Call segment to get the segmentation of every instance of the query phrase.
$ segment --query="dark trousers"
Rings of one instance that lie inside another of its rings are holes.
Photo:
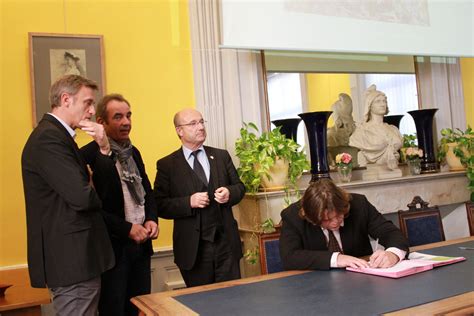
[[[116,264],[114,268],[103,273],[102,278],[102,289],[99,304],[99,315],[103,316],[138,315],[138,309],[129,301],[133,297],[139,295],[149,294],[151,289],[150,257],[147,253],[143,244],[138,245],[130,240],[124,247],[122,252],[116,260]]]
[[[183,278],[187,287],[190,287],[220,282],[237,279],[241,278],[239,263],[239,259],[233,258],[231,249],[229,243],[219,233],[214,242],[200,240],[198,254],[196,262],[191,270],[186,270],[180,269]]]

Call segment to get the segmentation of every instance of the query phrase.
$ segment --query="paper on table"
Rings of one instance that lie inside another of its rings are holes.
[[[466,258],[462,257],[456,257],[440,256],[432,255],[416,252],[411,252],[408,257],[410,260],[423,261],[432,263],[434,267],[436,267],[450,264],[466,260]]]

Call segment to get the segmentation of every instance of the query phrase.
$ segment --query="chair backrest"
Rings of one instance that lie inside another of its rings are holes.
[[[466,203],[466,207],[468,222],[470,234],[470,236],[474,236],[474,202],[469,202],[471,201],[467,202]]]
[[[416,246],[445,240],[444,231],[440,211],[437,206],[429,207],[427,202],[423,201],[420,196],[415,196],[411,203],[407,205],[409,209],[408,211],[399,210],[398,212],[400,227],[401,231],[409,241],[410,246]],[[420,207],[416,207],[419,203]]]
[[[259,235],[260,256],[261,272],[263,274],[268,274],[283,271],[283,266],[281,260],[279,246],[280,231],[272,233]]]

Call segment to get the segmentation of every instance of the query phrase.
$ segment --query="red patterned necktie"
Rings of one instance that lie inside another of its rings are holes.
[[[342,254],[343,254],[343,252],[333,232],[334,231],[328,230],[328,250],[331,252],[338,252]]]

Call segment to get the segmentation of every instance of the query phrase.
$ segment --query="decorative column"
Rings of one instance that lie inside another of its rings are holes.
[[[393,125],[399,129],[400,122],[404,115],[388,115],[383,117],[383,122],[384,122],[388,124]]]
[[[433,132],[433,121],[434,115],[438,109],[420,109],[422,110],[407,111],[413,118],[416,126],[418,145],[423,151],[423,155],[421,163],[421,173],[432,173],[439,172],[439,165],[436,159],[434,147]]]
[[[328,119],[332,113],[332,111],[317,111],[315,112],[311,112],[299,114],[299,115],[303,120],[305,124],[309,141],[310,148],[311,170],[312,177],[310,182],[314,182],[322,178],[330,178],[329,170],[329,166],[327,158],[327,123]]]
[[[292,118],[288,119],[283,119],[270,121],[277,127],[281,127],[280,132],[288,138],[293,139],[296,143],[297,141],[297,134],[298,126],[301,120],[300,118]]]

